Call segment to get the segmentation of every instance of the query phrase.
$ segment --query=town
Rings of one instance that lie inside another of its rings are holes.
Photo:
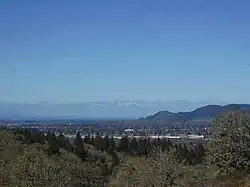
[[[114,138],[119,139],[126,135],[130,137],[141,138],[141,137],[158,138],[183,139],[204,139],[208,134],[210,129],[210,125],[197,125],[199,126],[183,124],[173,125],[160,125],[150,126],[139,124],[137,120],[132,121],[120,120],[104,120],[82,121],[76,121],[72,120],[69,122],[49,122],[44,123],[40,122],[25,122],[19,121],[15,122],[8,122],[8,121],[0,123],[1,126],[5,126],[8,128],[22,128],[35,129],[40,131],[44,133],[51,132],[57,134],[55,135],[63,134],[68,137],[75,137],[78,131],[83,136],[88,135],[95,136],[97,132],[98,134],[103,137],[107,135]]]

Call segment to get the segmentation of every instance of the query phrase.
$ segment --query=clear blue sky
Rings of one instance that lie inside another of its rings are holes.
[[[119,0],[91,0],[87,1],[45,0],[38,1],[30,0],[1,0],[0,5],[0,101],[17,101],[34,102],[38,101],[61,102],[96,101],[128,100],[132,99],[151,100],[183,100],[196,101],[205,100],[209,101],[214,100],[233,102],[250,102],[250,65],[250,36],[250,0],[244,0],[171,0]]]

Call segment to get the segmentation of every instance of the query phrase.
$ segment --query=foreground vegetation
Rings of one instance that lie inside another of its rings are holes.
[[[205,186],[250,186],[250,179],[248,179],[250,170],[250,124],[246,116],[239,111],[235,110],[224,116],[218,117],[214,122],[210,138],[208,142],[186,142],[182,140],[173,143],[168,139],[157,139],[153,140],[147,139],[130,139],[125,136],[118,143],[112,138],[107,137],[103,138],[98,134],[94,137],[87,136],[82,139],[79,132],[74,141],[71,141],[61,134],[58,137],[51,133],[45,135],[38,131],[25,129],[2,129],[0,132],[0,186],[23,186],[27,187],[44,186],[54,187],[67,186],[118,186],[144,187],[153,186],[157,187],[172,186],[194,187]]]

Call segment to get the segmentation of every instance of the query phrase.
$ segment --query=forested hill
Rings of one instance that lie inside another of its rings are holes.
[[[175,113],[167,111],[160,111],[157,113],[153,115],[146,117],[145,120],[152,122],[156,122],[165,124],[172,123],[190,122],[198,121],[209,122],[217,116],[222,114],[228,111],[236,108],[247,113],[250,113],[250,104],[230,104],[225,106],[217,105],[209,105],[195,109],[195,110],[188,112],[181,112]]]
[[[103,187],[107,186],[114,187],[121,186],[140,187],[149,186],[160,187],[164,186],[171,187],[192,187],[196,186],[211,187],[247,187],[250,183],[250,153],[249,149],[250,145],[250,124],[248,119],[242,112],[236,111],[232,111],[227,113],[214,123],[210,136],[206,141],[194,140],[196,141],[174,140],[163,138],[152,139],[148,138],[131,138],[125,135],[119,140],[106,135],[104,138],[96,131],[96,136],[88,135],[84,137],[78,132],[76,138],[72,139],[66,137],[62,134],[57,136],[51,132],[43,133],[35,129],[29,129],[19,128],[11,129],[4,127],[0,128],[0,187],[16,186],[23,187],[39,187],[43,186],[56,187],[60,186],[71,187]]]

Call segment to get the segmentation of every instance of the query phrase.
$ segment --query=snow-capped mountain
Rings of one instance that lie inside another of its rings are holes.
[[[154,101],[132,100],[121,100],[123,101],[105,102],[95,102],[73,103],[66,103],[54,104],[46,102],[30,103],[0,103],[0,118],[26,118],[49,117],[67,117],[90,118],[135,118],[144,117],[150,115],[159,111],[166,110],[173,112],[185,111],[189,111],[208,103],[200,102],[178,101]]]

